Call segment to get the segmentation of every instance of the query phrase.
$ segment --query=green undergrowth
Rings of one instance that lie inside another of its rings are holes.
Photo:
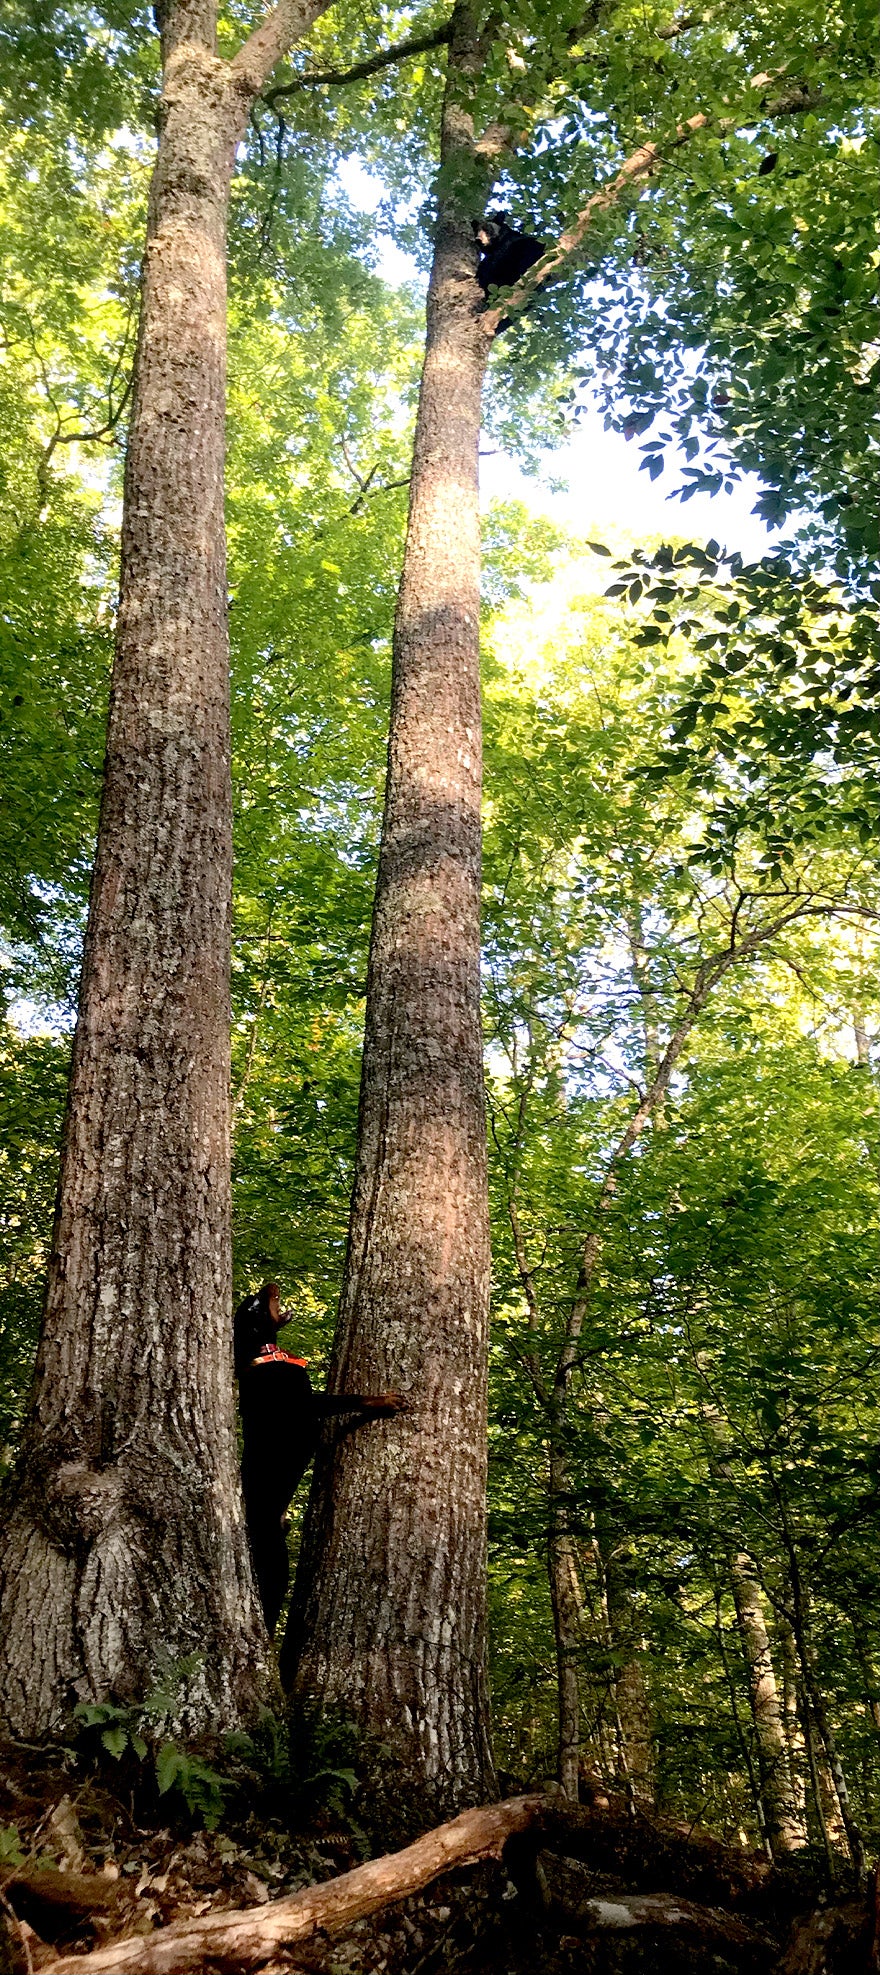
[[[327,1720],[317,1713],[294,1721],[266,1707],[246,1730],[197,1744],[172,1731],[180,1718],[182,1687],[195,1669],[189,1662],[170,1671],[138,1704],[80,1703],[74,1710],[75,1742],[70,1752],[96,1774],[115,1775],[143,1817],[160,1816],[213,1832],[257,1807],[292,1826],[327,1816],[349,1832],[365,1855],[369,1840],[353,1808],[366,1773],[355,1727],[346,1720]]]

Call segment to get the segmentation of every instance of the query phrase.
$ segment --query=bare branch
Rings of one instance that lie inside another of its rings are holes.
[[[130,398],[134,380],[134,370],[129,375],[117,406],[113,408],[111,402],[107,418],[102,425],[94,428],[69,431],[61,429],[55,433],[50,441],[45,458],[45,465],[57,445],[77,443],[98,443],[110,435],[115,429]]]
[[[408,58],[447,44],[450,37],[450,27],[448,23],[430,33],[411,37],[360,61],[344,71],[334,70],[303,72],[288,84],[277,86],[264,95],[263,100],[272,108],[277,101],[291,96],[306,88],[320,85],[341,86],[364,79]]]
[[[127,406],[134,384],[134,367],[130,370],[118,403],[114,406],[113,391],[129,342],[129,336],[134,310],[134,304],[129,310],[124,337],[107,382],[107,417],[100,425],[90,429],[64,430],[63,415],[51,390],[45,364],[34,339],[33,349],[41,372],[45,391],[56,417],[56,427],[44,448],[37,467],[37,483],[41,506],[46,501],[49,489],[49,468],[56,448],[61,445],[80,443],[101,443],[114,432]]]
[[[284,160],[284,145],[287,132],[287,126],[282,114],[278,111],[277,116],[275,143],[275,164],[272,185],[266,209],[261,223],[259,257],[267,253],[271,245],[273,224],[281,188]],[[262,133],[254,118],[259,140],[261,167],[265,165],[265,147]]]
[[[347,511],[349,515],[355,516],[362,512],[366,502],[386,493],[409,487],[411,475],[392,482],[381,483],[375,486],[371,484],[378,467],[378,462],[368,476],[361,491],[352,505]]]
[[[374,477],[378,466],[378,462],[372,467],[366,477],[361,474],[352,460],[345,437],[343,436],[340,442],[344,460],[361,493],[365,491]]]

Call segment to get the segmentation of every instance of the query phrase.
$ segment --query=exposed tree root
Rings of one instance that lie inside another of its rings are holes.
[[[246,1972],[283,1967],[299,1946],[317,1933],[336,1933],[353,1922],[418,1891],[444,1872],[499,1855],[508,1839],[553,1817],[555,1801],[542,1796],[527,1796],[464,1812],[399,1852],[388,1854],[333,1879],[266,1906],[211,1915],[196,1921],[172,1925],[154,1936],[131,1938],[85,1955],[69,1956],[53,1964],[53,1975],[191,1975],[191,1971],[210,1971],[210,1975],[242,1975]]]

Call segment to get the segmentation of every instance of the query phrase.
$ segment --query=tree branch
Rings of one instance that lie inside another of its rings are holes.
[[[533,1270],[529,1264],[517,1208],[515,1193],[511,1192],[507,1204],[508,1217],[512,1235],[518,1271],[528,1307],[530,1346],[528,1351],[517,1350],[517,1355],[528,1375],[539,1403],[546,1408],[549,1395],[541,1370],[538,1346],[540,1311]]]
[[[734,919],[730,943],[721,952],[704,960],[696,970],[685,1013],[671,1036],[653,1080],[630,1119],[608,1159],[594,1214],[593,1225],[584,1241],[577,1291],[569,1311],[565,1339],[557,1363],[553,1387],[563,1392],[577,1359],[578,1345],[591,1298],[595,1274],[603,1243],[603,1222],[616,1190],[618,1167],[645,1128],[668,1089],[672,1073],[713,988],[733,966],[748,958],[759,946],[774,937],[799,916],[833,910],[833,904],[818,902],[808,893],[764,926],[757,927],[736,944]]]
[[[570,229],[563,233],[557,243],[512,289],[502,305],[487,309],[481,317],[487,334],[493,337],[502,321],[523,314],[546,284],[566,278],[598,215],[616,206],[628,190],[650,178],[673,154],[701,132],[710,129],[719,135],[726,135],[748,128],[760,119],[758,113],[720,120],[699,112],[678,127],[664,147],[652,141],[638,147],[605,185],[592,195]],[[770,117],[799,114],[815,107],[819,97],[802,85],[795,84],[771,103],[760,103],[757,112]],[[763,73],[751,78],[751,90],[766,89],[776,78]]]
[[[369,475],[351,507],[346,510],[348,516],[357,516],[362,513],[367,502],[391,491],[396,491],[409,486],[411,475],[395,481],[373,485],[374,475],[378,470],[378,461]]]
[[[280,100],[287,98],[305,88],[321,85],[340,86],[366,78],[410,57],[447,44],[450,38],[450,27],[447,23],[430,33],[413,36],[358,62],[345,71],[333,70],[303,73],[288,84],[275,87],[264,95],[263,99],[271,109]]]
[[[333,0],[279,0],[239,50],[229,65],[229,77],[235,90],[249,105],[261,91],[278,62],[292,46],[303,38],[321,15],[328,10]]]
[[[81,443],[99,443],[114,431],[126,407],[132,391],[134,379],[133,368],[128,377],[117,406],[113,409],[111,400],[106,420],[100,426],[90,429],[78,429],[67,432],[59,427],[48,442],[43,464],[47,467],[52,454],[58,445]]]
[[[711,17],[705,13],[693,13],[681,16],[669,24],[655,27],[652,31],[658,39],[669,41],[677,39],[680,35],[689,31],[693,28],[704,24]]]
[[[213,1913],[198,1920],[172,1924],[153,1936],[130,1938],[81,1956],[68,1956],[52,1964],[52,1975],[189,1975],[209,1967],[213,1975],[243,1975],[270,1965],[276,1970],[290,1965],[288,1957],[316,1933],[333,1934],[374,1912],[416,1893],[441,1874],[499,1854],[510,1836],[553,1820],[555,1809],[552,1797],[530,1795],[467,1811],[402,1850],[371,1861],[325,1883],[304,1888],[292,1896],[254,1908]]]

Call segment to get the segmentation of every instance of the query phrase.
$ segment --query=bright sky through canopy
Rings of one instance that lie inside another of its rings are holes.
[[[671,450],[665,474],[656,482],[641,467],[643,457],[639,441],[605,429],[601,411],[591,408],[581,419],[566,446],[547,450],[547,478],[567,483],[561,490],[523,472],[513,458],[500,451],[481,459],[481,492],[484,503],[495,498],[516,498],[574,533],[601,540],[606,529],[617,539],[661,537],[703,541],[714,537],[727,549],[738,549],[748,561],[767,552],[779,535],[752,512],[762,488],[756,475],[745,475],[730,494],[696,495],[684,504],[670,497],[682,483]],[[377,211],[384,192],[379,179],[352,158],[340,165],[338,177],[346,197],[361,211]],[[385,236],[380,243],[376,270],[391,284],[420,278],[414,261]]]

